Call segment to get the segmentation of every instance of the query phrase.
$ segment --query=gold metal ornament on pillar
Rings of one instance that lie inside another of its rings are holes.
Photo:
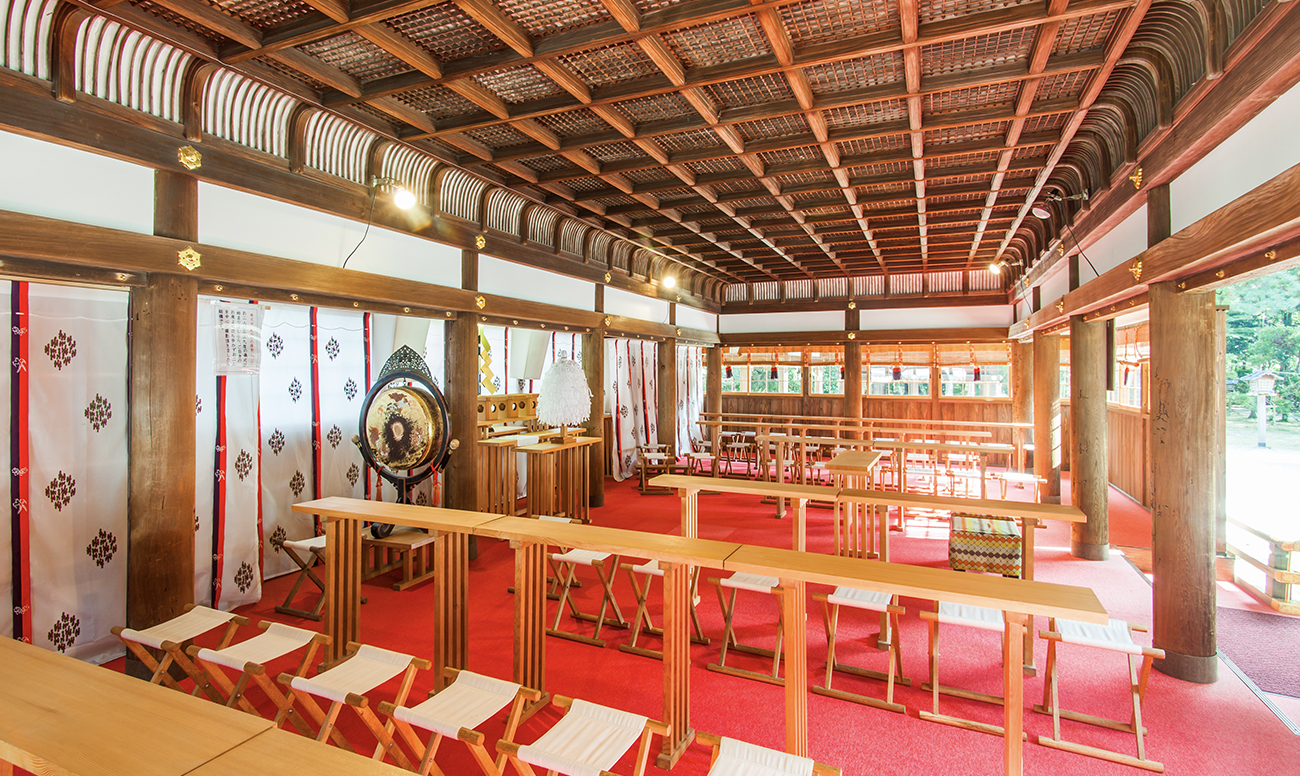
[[[202,166],[202,156],[200,152],[192,146],[187,145],[178,149],[177,154],[178,162],[189,170],[196,170]]]
[[[193,271],[201,266],[201,254],[190,245],[186,248],[177,252],[178,264],[189,271]]]

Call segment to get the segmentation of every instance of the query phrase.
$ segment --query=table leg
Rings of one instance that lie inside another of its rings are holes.
[[[344,658],[348,642],[360,642],[359,622],[362,545],[359,520],[343,518],[328,520],[325,525],[327,541],[326,551],[323,629],[331,638],[331,643],[326,647],[323,666],[328,668]]]
[[[786,752],[804,757],[808,757],[808,697],[807,674],[807,598],[805,581],[782,580],[782,627],[784,631],[785,684],[784,682]]]
[[[694,739],[695,732],[690,723],[690,651],[689,626],[691,615],[691,568],[688,564],[661,563],[664,572],[663,639],[663,722],[670,726],[671,734],[663,739],[662,751],[656,759],[656,765],[664,770],[672,768]]]
[[[835,537],[835,555],[840,556],[845,556],[849,554],[847,550],[847,527],[851,524],[848,518],[849,512],[852,508],[851,504],[844,504],[843,517],[845,521],[841,520],[842,516],[840,500],[838,498],[832,503]]]
[[[1024,518],[1022,522],[1022,579],[1029,580],[1034,580],[1034,552],[1036,528],[1039,521],[1035,518]],[[1028,627],[1024,635],[1024,655],[1023,670],[1024,674],[1032,676],[1036,674],[1035,658],[1033,648],[1033,619],[1031,615],[1028,619]]]
[[[1023,772],[1023,674],[1014,668],[1022,662],[1025,648],[1024,636],[1028,635],[1027,628],[1028,617],[1023,614],[1005,612],[1004,653],[1004,773],[1008,776],[1020,776]]]
[[[468,668],[468,580],[469,534],[440,532],[434,542],[434,628],[435,638],[433,659],[434,689],[440,691],[448,682],[442,671],[443,667]]]
[[[806,551],[806,526],[807,500],[802,498],[791,500],[794,507],[793,533],[792,540],[792,549],[799,551]]]
[[[530,716],[549,702],[549,695],[545,690],[545,628],[546,602],[545,591],[546,573],[545,544],[526,541],[515,546],[515,620],[513,681],[542,692],[542,697],[526,709],[525,717]]]
[[[698,538],[698,490],[679,489],[677,493],[681,499],[681,534],[683,538]]]
[[[777,485],[784,484],[785,442],[776,442],[776,472],[775,474]],[[785,512],[785,499],[781,496],[776,496],[776,518],[779,519],[783,517]],[[763,443],[762,447],[765,451],[768,443]],[[767,470],[765,465],[764,474],[766,475]]]
[[[986,456],[982,453],[977,454],[977,455],[979,466],[980,479],[979,496],[980,499],[986,499]]]

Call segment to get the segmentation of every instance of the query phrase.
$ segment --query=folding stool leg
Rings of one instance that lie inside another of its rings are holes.
[[[690,611],[693,624],[696,634],[692,639],[695,643],[706,645],[710,643],[710,639],[705,636],[703,630],[699,617],[696,605],[698,597],[698,583],[701,571],[701,568],[697,566],[693,570],[690,595],[691,599]]]
[[[606,561],[593,561],[593,566],[601,583],[603,590],[603,596],[599,616],[595,621],[596,625],[594,638],[600,641],[600,633],[606,621],[605,615],[608,608],[612,603],[615,617],[614,624],[620,627],[628,628],[628,624],[624,617],[612,590],[613,576],[618,564],[618,555],[613,555],[606,572]],[[588,619],[584,615],[581,619]]]
[[[281,710],[275,721],[277,726],[293,711],[292,706],[294,700],[305,708],[308,714],[318,726],[318,733],[314,735],[307,733],[318,741],[324,741],[327,736],[339,747],[348,751],[355,751],[342,733],[334,727],[334,721],[340,709],[340,704],[333,703],[329,714],[322,710],[315,700],[310,694],[299,691],[290,687],[290,708]],[[282,674],[280,679],[285,679],[287,675]]]
[[[734,630],[734,617],[737,591],[736,587],[731,589],[730,606],[724,598],[721,585],[716,580],[710,579],[714,584],[724,616],[724,634],[719,663],[705,665],[708,670],[757,680],[784,686],[784,680],[779,677],[779,666],[782,653],[783,630],[780,612],[778,609],[778,625],[776,649],[772,650],[739,642]],[[725,662],[729,648],[750,654],[773,658],[772,674],[763,673],[727,666]]]
[[[336,721],[342,707],[342,702],[335,701],[331,703],[329,711],[323,715],[320,721],[321,725],[316,740],[323,743],[327,738],[332,738],[336,730]],[[306,700],[306,695],[295,691],[295,694],[300,696],[300,699]],[[349,751],[356,751],[349,743],[345,748]]]
[[[324,598],[325,585],[313,570],[317,562],[324,564],[324,556],[314,551],[309,551],[309,560],[305,561],[291,548],[282,546],[286,554],[299,568],[299,573],[287,596],[284,603],[274,607],[277,612],[319,621],[322,617]],[[292,602],[296,597],[304,581],[309,579],[321,592],[321,596],[312,610],[299,609],[292,606]]]
[[[254,672],[245,672],[245,675],[251,677],[276,706],[279,711],[276,716],[275,720],[277,728],[282,720],[287,718],[302,735],[311,738],[315,735],[300,714],[293,706],[292,702],[279,689],[261,666],[262,670]]]
[[[392,737],[392,722],[381,724],[378,718],[370,707],[364,697],[359,697],[355,703],[353,697],[349,696],[349,704],[356,712],[366,727],[375,737],[378,743],[371,759],[382,762],[385,753],[391,756],[399,766],[408,770],[413,769],[410,761]]]
[[[839,604],[833,604],[828,601],[824,610],[824,619],[828,642],[828,655],[825,670],[825,689],[831,689],[835,662],[835,655],[839,609]]]

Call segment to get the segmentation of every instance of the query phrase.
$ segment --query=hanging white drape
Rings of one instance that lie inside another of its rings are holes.
[[[28,306],[25,361],[27,372],[26,401],[19,404],[27,434],[26,492],[28,545],[19,565],[31,600],[24,640],[92,662],[103,662],[124,652],[109,628],[126,622],[128,449],[127,444],[127,330],[129,294],[119,291],[18,283]]]
[[[310,344],[310,307],[273,304],[267,306],[263,319],[260,391],[262,469],[261,473],[264,555],[263,569],[266,579],[297,569],[277,545],[280,539],[299,540],[314,536],[314,522],[311,516],[290,512],[293,504],[310,498],[312,493],[312,428]]]
[[[678,346],[676,350],[677,364],[677,396],[676,439],[677,455],[682,456],[692,451],[692,441],[701,441],[703,437],[698,424],[703,407],[703,387],[701,383],[701,374],[703,354],[702,348],[695,346]]]
[[[315,405],[318,409],[314,444],[318,454],[319,487],[315,490],[317,497],[337,496],[359,498],[363,496],[362,468],[365,464],[358,448],[351,440],[358,433],[360,410],[368,389],[366,377],[365,335],[363,314],[358,312],[316,308],[316,361],[318,389]]]
[[[613,416],[614,440],[609,446],[614,477],[620,481],[634,475],[639,458],[638,448],[658,436],[657,399],[657,343],[623,339],[606,339],[606,361],[607,399]]]

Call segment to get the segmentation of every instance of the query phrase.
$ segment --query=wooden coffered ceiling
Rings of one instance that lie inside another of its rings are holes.
[[[1175,100],[1223,64],[1223,51],[1263,8],[1261,0],[1193,3],[1134,0],[444,0],[100,0],[78,4],[154,33],[169,30],[206,46],[216,62],[277,86],[539,201],[600,224],[730,283],[981,269],[1000,256],[1031,266],[1052,239],[1027,213],[1047,185],[1066,193],[1104,186],[1148,134],[1166,126]]]

